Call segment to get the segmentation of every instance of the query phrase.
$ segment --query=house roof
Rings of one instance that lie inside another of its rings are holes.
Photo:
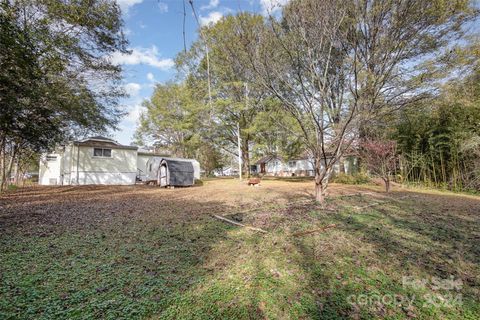
[[[92,136],[94,137],[90,137],[85,140],[96,140],[109,141],[117,143],[116,141],[110,138],[102,136]]]
[[[147,156],[164,157],[169,157],[169,155],[159,153],[144,151],[138,151],[138,153],[136,154],[143,156]]]
[[[112,139],[100,136],[93,136],[95,137],[90,137],[83,140],[73,142],[74,145],[89,147],[106,147],[114,149],[138,150],[138,146],[134,146],[122,145]]]
[[[266,156],[265,156],[259,159],[255,164],[267,163],[268,162],[272,160],[277,160],[275,159],[282,160],[280,157],[272,155],[268,155]]]

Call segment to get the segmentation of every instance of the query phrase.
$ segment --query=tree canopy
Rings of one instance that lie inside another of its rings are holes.
[[[127,42],[122,31],[123,22],[118,4],[114,1],[76,1],[22,0],[18,1],[2,0],[0,4],[0,66],[2,70],[0,85],[0,107],[2,111],[0,117],[0,148],[2,157],[2,187],[11,168],[11,164],[21,151],[44,151],[69,138],[89,132],[101,132],[115,125],[122,113],[118,106],[118,98],[125,95],[119,85],[121,78],[121,68],[109,61],[108,55],[116,51],[127,53]]]

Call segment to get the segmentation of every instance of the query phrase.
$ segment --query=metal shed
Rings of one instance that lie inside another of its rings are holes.
[[[172,186],[190,186],[194,185],[195,179],[199,179],[199,165],[197,161],[192,159],[171,158],[159,157],[154,157],[147,162],[147,183],[154,182],[158,185],[163,187]]]
[[[160,164],[160,168],[157,182],[159,186],[165,187],[168,186],[192,186],[194,183],[194,171],[193,164],[189,161],[174,160],[168,159],[163,159]]]

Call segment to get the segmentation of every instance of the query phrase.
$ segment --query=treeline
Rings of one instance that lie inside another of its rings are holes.
[[[0,192],[12,178],[13,170],[17,177],[25,171],[32,162],[38,162],[38,153],[53,148],[57,143],[92,132],[102,132],[116,124],[122,113],[117,104],[118,98],[124,95],[120,85],[121,77],[121,68],[110,63],[108,56],[113,52],[118,51],[126,53],[127,42],[122,32],[122,23],[120,9],[115,1],[0,0]]]
[[[479,188],[479,43],[476,32],[478,10],[470,0],[441,1],[371,0],[338,1],[292,0],[280,11],[269,17],[243,12],[225,17],[220,22],[200,28],[198,40],[176,57],[177,78],[170,83],[158,85],[151,99],[145,102],[136,137],[138,142],[151,143],[175,155],[198,158],[208,172],[231,163],[233,158],[241,154],[244,174],[248,174],[251,160],[263,155],[279,155],[287,159],[305,155],[314,161],[316,199],[322,201],[335,164],[347,153],[357,152],[365,168],[387,180],[394,177],[399,180],[461,190]],[[12,168],[25,168],[34,155],[51,148],[57,143],[88,132],[100,132],[115,126],[121,115],[117,99],[122,96],[121,69],[110,62],[108,57],[115,51],[127,52],[120,11],[115,0],[99,1],[0,0],[0,190],[10,180]]]
[[[199,29],[199,39],[176,57],[178,76],[175,82],[158,85],[151,99],[145,102],[137,133],[138,143],[151,143],[178,156],[198,157],[208,172],[220,167],[241,153],[244,173],[248,174],[250,161],[262,155],[280,155],[287,159],[305,155],[314,160],[316,199],[322,201],[335,164],[347,153],[357,152],[359,156],[376,153],[376,157],[362,157],[363,166],[378,175],[403,181],[419,182],[459,189],[478,188],[478,138],[479,134],[478,109],[478,39],[472,37],[474,24],[479,12],[470,1],[413,1],[401,0],[383,1],[357,0],[348,2],[336,1],[293,0],[289,2],[278,15],[267,17],[243,12],[225,17],[218,22]],[[379,165],[369,165],[368,160]]]
[[[417,103],[405,109],[400,115],[392,138],[397,141],[402,165],[399,173],[399,180],[403,181],[456,190],[471,190],[480,191],[480,85],[479,54],[480,45],[477,41],[470,55],[476,59],[470,66],[465,77],[461,80],[454,79],[445,83],[438,94],[431,99]]]

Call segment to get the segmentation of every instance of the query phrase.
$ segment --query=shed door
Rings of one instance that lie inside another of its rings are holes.
[[[161,165],[163,166],[160,166],[160,186],[167,186],[167,169],[165,165]]]

